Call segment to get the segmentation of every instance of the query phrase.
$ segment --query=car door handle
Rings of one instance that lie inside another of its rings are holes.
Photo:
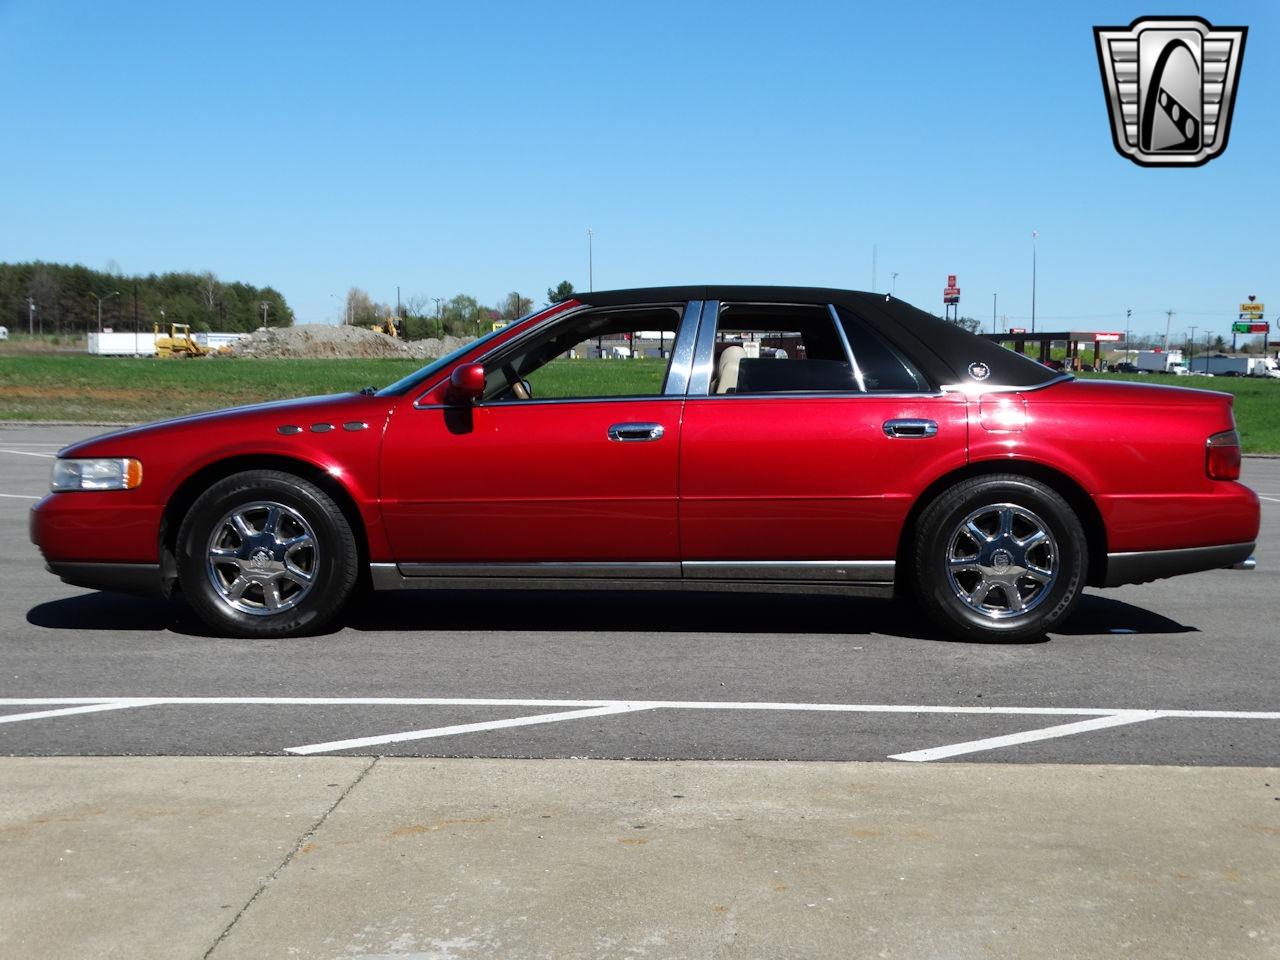
[[[609,440],[621,442],[649,442],[661,439],[664,434],[664,428],[661,424],[642,422],[635,423],[620,423],[610,426],[608,430]]]
[[[936,421],[924,419],[893,419],[884,422],[883,427],[884,433],[890,438],[929,438],[935,436],[939,430]]]

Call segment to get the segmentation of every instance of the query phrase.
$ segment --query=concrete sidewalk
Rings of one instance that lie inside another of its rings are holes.
[[[1280,944],[1280,769],[942,764],[531,761],[328,758],[0,758],[0,957],[42,958],[523,958],[734,957],[1041,958],[1275,958]]]

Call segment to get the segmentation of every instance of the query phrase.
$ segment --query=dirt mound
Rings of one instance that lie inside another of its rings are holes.
[[[308,324],[291,327],[262,329],[235,344],[232,351],[235,356],[261,358],[380,358],[433,359],[452,351],[467,341],[448,336],[440,340],[432,338],[419,341],[406,342],[363,327]]]

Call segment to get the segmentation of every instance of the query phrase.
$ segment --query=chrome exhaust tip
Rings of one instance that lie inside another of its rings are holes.
[[[1256,567],[1256,559],[1252,556],[1231,565],[1230,569],[1234,570],[1253,571]]]

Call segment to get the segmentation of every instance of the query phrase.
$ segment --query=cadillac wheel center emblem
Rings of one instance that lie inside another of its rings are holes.
[[[1226,148],[1248,27],[1215,27],[1199,17],[1149,17],[1136,20],[1128,27],[1094,27],[1094,32],[1115,149],[1123,156],[1142,166],[1199,166],[1222,153]]]
[[[985,363],[979,362],[975,362],[968,365],[968,372],[972,379],[981,381],[987,379],[990,375],[990,369]]]

